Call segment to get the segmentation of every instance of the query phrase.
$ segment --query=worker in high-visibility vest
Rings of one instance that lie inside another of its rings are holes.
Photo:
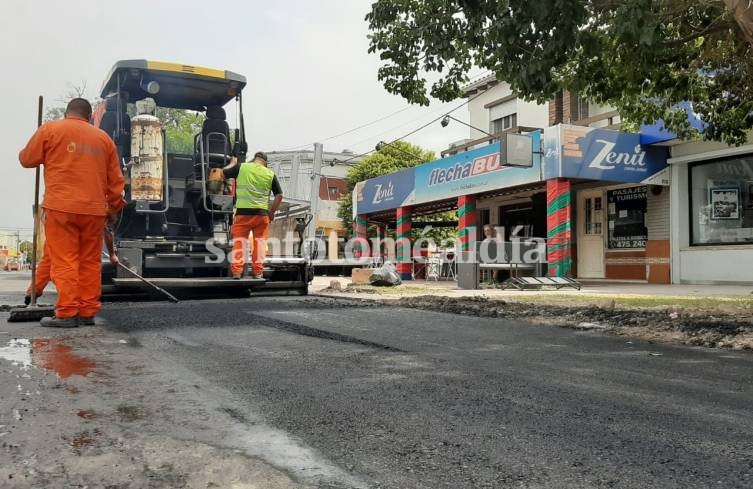
[[[257,151],[252,162],[246,162],[239,165],[237,159],[233,158],[228,166],[223,168],[224,178],[235,178],[236,200],[232,230],[233,248],[231,255],[231,273],[233,278],[238,279],[242,277],[247,254],[246,243],[251,247],[252,274],[251,278],[262,279],[269,225],[274,219],[274,215],[281,203],[283,196],[281,187],[277,178],[273,171],[267,167],[268,160],[265,153]],[[249,233],[253,233],[253,242],[248,240]],[[270,193],[275,196],[270,205]]]

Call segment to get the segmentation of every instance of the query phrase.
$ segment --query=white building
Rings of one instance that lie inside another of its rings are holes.
[[[670,149],[671,187],[672,283],[753,283],[753,131],[748,135],[748,144],[734,147],[720,143],[696,141],[676,144]]]
[[[286,217],[292,220],[295,216],[311,212],[312,199],[316,199],[316,214],[310,226],[315,226],[316,236],[328,238],[333,232],[339,236],[344,235],[345,231],[338,216],[339,200],[346,191],[345,178],[350,167],[359,162],[361,158],[350,151],[336,152],[323,152],[323,160],[319,177],[319,188],[315,189],[316,176],[314,172],[314,150],[268,153],[269,167],[273,169],[283,189],[284,201],[283,208],[290,211],[282,213],[282,219],[271,227],[269,236],[277,236],[283,239],[284,229],[292,229]]]

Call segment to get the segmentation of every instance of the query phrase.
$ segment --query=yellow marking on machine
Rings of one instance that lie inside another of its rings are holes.
[[[147,61],[147,69],[152,70],[185,73],[217,78],[225,79],[225,72],[221,70],[196,66],[186,65],[175,63],[152,61]]]

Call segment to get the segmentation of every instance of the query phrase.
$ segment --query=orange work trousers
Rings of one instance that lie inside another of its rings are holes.
[[[102,245],[104,234],[105,216],[84,215],[51,210],[47,209],[46,214],[45,231],[51,264],[52,278],[58,291],[58,300],[56,306],[56,317],[66,318],[78,316],[93,317],[98,313],[101,306],[99,301],[101,293],[101,267]]]
[[[35,273],[36,293],[37,297],[41,296],[44,290],[50,281],[51,279],[51,261],[47,243],[46,241],[45,244],[42,259],[38,262]],[[26,294],[31,296],[32,288],[31,284],[27,289]]]
[[[230,256],[231,268],[232,275],[242,274],[248,255],[246,244],[251,247],[251,251],[252,270],[254,275],[262,275],[266,251],[266,240],[268,236],[269,218],[267,215],[236,215],[232,227],[233,250]],[[249,239],[249,233],[253,233],[253,240]]]

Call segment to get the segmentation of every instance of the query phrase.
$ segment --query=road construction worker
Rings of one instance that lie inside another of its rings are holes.
[[[36,293],[36,297],[38,298],[43,295],[44,290],[51,280],[51,261],[47,250],[47,246],[46,245],[42,257],[36,267],[35,275]],[[33,284],[30,284],[26,291],[26,295],[24,301],[26,305],[29,305],[31,301],[32,288]]]
[[[36,292],[36,297],[38,298],[42,296],[44,291],[51,280],[51,259],[45,242],[43,254],[41,259],[37,265],[35,274]],[[32,284],[30,284],[26,291],[24,302],[28,306],[31,302]],[[108,246],[108,250],[112,250],[112,235],[105,233],[105,241]],[[115,253],[109,253],[109,260],[113,265],[117,265],[118,259]]]
[[[92,324],[101,306],[99,300],[101,292],[101,253],[106,220],[115,220],[124,203],[122,196],[125,181],[120,168],[116,147],[107,134],[89,123],[92,112],[91,104],[83,98],[75,98],[68,103],[64,119],[43,124],[34,134],[19,155],[20,164],[28,169],[44,165],[45,196],[42,204],[45,214],[45,231],[52,278],[59,293],[54,318],[42,318],[41,325],[53,327],[75,327],[81,324]]]
[[[266,154],[258,151],[251,162],[246,162],[239,165],[237,159],[233,158],[223,170],[225,178],[236,178],[236,200],[232,230],[233,250],[231,257],[231,273],[233,278],[238,279],[242,277],[247,254],[244,244],[248,243],[251,248],[252,271],[251,278],[262,279],[269,225],[283,198],[282,189],[273,171],[267,167],[268,161]],[[275,196],[270,206],[269,192]],[[248,240],[249,233],[253,233],[253,242]]]

